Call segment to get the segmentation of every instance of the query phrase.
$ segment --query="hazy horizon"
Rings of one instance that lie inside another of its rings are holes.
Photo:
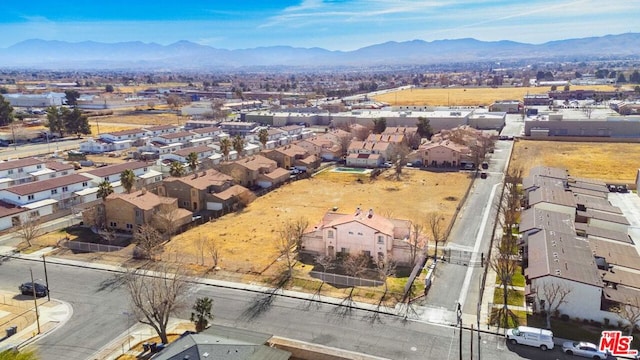
[[[144,0],[133,2],[114,0],[107,4],[72,1],[58,3],[54,6],[49,2],[36,0],[28,2],[11,2],[3,5],[3,10],[0,14],[0,48],[5,48],[28,39],[56,40],[71,42],[93,41],[107,43],[137,41],[166,45],[183,40],[228,50],[273,46],[286,46],[348,51],[390,41],[435,40],[471,38],[483,41],[495,41],[506,40],[531,44],[541,44],[551,41],[640,32],[640,26],[636,18],[640,10],[640,2],[612,1],[605,4],[594,0],[559,1],[533,0],[524,3],[507,0],[484,1],[470,0],[420,1],[404,0],[317,0],[264,2],[255,0],[211,4],[207,1],[194,1],[182,7],[173,2]]]

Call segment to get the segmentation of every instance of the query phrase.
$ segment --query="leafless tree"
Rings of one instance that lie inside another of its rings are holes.
[[[94,227],[98,229],[104,229],[106,226],[106,213],[105,209],[104,204],[97,204],[97,205],[90,207],[86,209],[82,212],[83,221],[86,226],[90,226]]]
[[[201,265],[204,265],[205,261],[205,250],[208,243],[208,239],[206,236],[202,236],[202,234],[199,234],[196,240],[196,245],[198,252],[200,256],[200,261]]]
[[[378,273],[378,277],[384,282],[385,294],[388,292],[388,288],[387,279],[395,273],[396,267],[395,261],[390,257],[385,258],[383,257],[379,257],[376,262],[376,268]]]
[[[220,99],[214,99],[211,106],[212,110],[213,116],[216,119],[222,119],[226,118],[229,113],[228,110],[223,110],[224,104],[224,100]]]
[[[372,131],[372,127],[363,126],[355,125],[350,130],[351,133],[356,140],[360,141],[364,141],[369,135]]]
[[[511,282],[511,280],[518,266],[516,261],[511,254],[505,251],[498,251],[489,261],[489,265],[496,273],[497,278],[500,280],[503,291],[503,307],[498,312],[497,316],[498,322],[503,328],[507,328],[509,323],[509,318],[515,319],[517,318],[513,312],[508,309],[508,292]]]
[[[399,180],[402,172],[403,167],[407,164],[407,157],[412,150],[405,144],[396,144],[393,148],[389,155],[389,160],[394,163],[394,167],[396,178],[396,180]]]
[[[634,329],[636,325],[640,319],[640,299],[637,295],[629,298],[623,303],[619,303],[613,310],[626,322],[624,325],[628,332],[627,335],[632,335]]]
[[[171,316],[188,307],[188,303],[190,292],[190,284],[182,267],[178,266],[173,272],[166,264],[157,264],[153,271],[137,269],[126,272],[125,282],[130,298],[133,312],[139,321],[152,327],[156,332],[164,344],[168,343],[167,330],[168,321]]]
[[[412,225],[412,233],[409,239],[410,253],[410,263],[412,267],[415,266],[418,257],[418,253],[423,250],[420,242],[423,229],[423,225],[415,221]]]
[[[343,268],[346,274],[353,277],[359,277],[367,272],[371,260],[370,256],[365,255],[364,252],[356,255],[348,255],[343,258],[342,263]]]
[[[280,255],[285,257],[287,268],[287,274],[289,278],[293,275],[293,268],[295,260],[297,248],[296,245],[298,242],[297,234],[295,228],[292,221],[289,220],[283,223],[277,233],[276,240],[276,245]]]
[[[545,304],[540,306],[546,312],[546,325],[547,329],[551,329],[551,316],[558,311],[559,308],[562,304],[567,303],[566,297],[572,292],[572,287],[568,285],[564,285],[554,282],[544,282],[541,288],[537,286],[534,290],[539,300],[544,298]]]
[[[169,204],[163,204],[158,207],[158,211],[153,215],[153,225],[155,229],[159,231],[169,240],[173,237],[178,229],[179,225],[178,221],[180,209]]]
[[[111,229],[105,229],[101,234],[102,238],[110,245],[117,239],[117,236],[115,231]]]
[[[321,266],[322,266],[323,270],[325,273],[334,268],[334,259],[327,255],[322,255],[324,256],[318,256],[316,259],[316,263]]]
[[[341,155],[346,155],[348,152],[349,147],[353,139],[351,134],[347,133],[342,135],[338,137],[338,144],[340,148]]]
[[[29,247],[32,246],[32,241],[36,238],[41,235],[43,231],[42,224],[39,217],[28,216],[27,218],[21,219],[20,223],[17,227],[16,232],[19,238],[23,239]]]
[[[418,149],[421,143],[422,139],[418,133],[416,132],[412,132],[407,134],[406,138],[406,142],[408,146],[412,149]]]
[[[444,237],[444,223],[443,218],[440,213],[434,212],[430,212],[427,217],[427,221],[431,236],[435,245],[434,255],[434,259],[438,259],[438,243],[445,240]]]
[[[159,231],[150,224],[142,224],[137,230],[134,234],[133,239],[134,243],[136,243],[138,248],[141,252],[140,257],[150,259],[157,253],[160,248],[163,241],[163,238]]]
[[[212,260],[213,264],[212,268],[215,270],[218,266],[218,265],[220,258],[220,250],[215,241],[211,239],[210,238],[206,245],[207,246],[207,250]]]
[[[501,224],[504,231],[504,235],[510,239],[506,240],[515,246],[515,239],[516,235],[512,234],[519,220],[521,203],[521,196],[519,186],[522,182],[522,168],[509,169],[505,177],[505,186],[503,196],[498,204],[499,222]]]

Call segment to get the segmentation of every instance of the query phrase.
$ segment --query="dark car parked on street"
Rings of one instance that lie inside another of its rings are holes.
[[[31,296],[33,296],[33,290],[35,286],[35,291],[36,297],[44,297],[48,295],[48,289],[45,285],[35,282],[33,282],[33,283],[29,281],[24,283],[19,286],[19,289],[22,295]]]

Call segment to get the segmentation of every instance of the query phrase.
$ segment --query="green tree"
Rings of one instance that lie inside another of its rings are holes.
[[[8,92],[8,88],[3,86],[4,87],[0,87],[0,94],[7,94]]]
[[[264,128],[258,132],[258,139],[261,144],[262,144],[263,148],[266,148],[266,144],[268,140],[268,130]]]
[[[198,163],[198,157],[197,153],[193,152],[192,152],[188,154],[187,158],[187,162],[190,169],[192,173],[195,173],[197,169]]]
[[[174,177],[181,177],[185,174],[185,170],[183,164],[177,161],[173,161],[170,166],[170,175]]]
[[[637,71],[639,70],[634,70],[634,72],[630,75],[629,82],[635,84],[640,84],[640,72]]]
[[[135,181],[135,175],[131,169],[127,169],[123,171],[122,171],[120,175],[120,180],[122,185],[126,191],[127,193],[131,193],[131,191],[134,185]]]
[[[105,86],[105,92],[112,93],[114,92],[114,86],[109,84]]]
[[[228,156],[232,148],[232,144],[231,140],[227,137],[220,139],[220,150],[226,160],[228,160]]]
[[[429,139],[433,136],[433,131],[430,125],[430,120],[424,117],[418,117],[417,129],[417,133],[421,136],[420,137]]]
[[[8,125],[13,122],[14,117],[13,116],[13,108],[7,100],[1,95],[0,96],[0,126],[4,126]]]
[[[82,134],[91,134],[90,126],[88,122],[88,118],[79,108],[75,108],[71,111],[63,111],[63,117],[64,127],[67,133]]]
[[[557,89],[557,85],[552,85],[550,89],[552,91],[556,91]]]
[[[66,101],[67,105],[73,106],[77,106],[77,101],[80,96],[80,93],[76,90],[65,90]]]
[[[237,135],[233,138],[232,142],[232,146],[234,150],[238,153],[238,156],[241,156],[244,150],[245,143],[243,138],[239,135]]]
[[[102,198],[103,201],[106,200],[107,196],[114,192],[114,191],[109,181],[105,180],[100,183],[98,188],[97,195],[98,197]]]
[[[570,91],[570,85],[565,85],[563,89],[563,91],[566,91],[564,92]]]
[[[66,132],[65,123],[64,119],[70,111],[66,108],[62,107],[51,106],[46,109],[47,121],[46,125],[49,129],[49,131],[53,134],[59,133],[62,138]]]
[[[194,310],[191,314],[191,321],[195,324],[196,332],[200,332],[207,328],[209,320],[213,320],[214,317],[211,312],[212,311],[213,299],[206,297],[202,298],[197,298],[196,302],[192,308]]]
[[[384,118],[377,118],[373,120],[374,126],[373,133],[378,134],[379,134],[383,133],[386,128],[386,119]]]

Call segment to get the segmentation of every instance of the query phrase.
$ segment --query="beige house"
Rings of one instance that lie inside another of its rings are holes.
[[[278,167],[276,161],[272,160],[260,155],[256,155],[231,162],[225,163],[221,165],[221,172],[230,176],[240,185],[251,188],[256,186],[266,188],[279,185],[287,181],[290,175],[288,170]]]
[[[177,199],[179,207],[196,212],[204,210],[218,210],[216,209],[209,209],[209,200],[210,195],[227,190],[233,185],[233,178],[230,176],[212,169],[201,171],[181,177],[171,177],[164,179],[163,184],[157,188],[157,193],[161,196],[169,196]]]
[[[174,222],[174,228],[178,228],[192,221],[192,212],[178,207],[177,199],[173,198],[159,196],[143,189],[129,194],[123,193],[121,194],[113,193],[108,196],[104,204],[105,208],[106,224],[109,229],[130,232],[134,232],[138,226],[155,221],[158,213],[162,213],[164,217],[169,218]]]
[[[411,261],[411,246],[409,242],[411,234],[411,221],[387,218],[374,213],[373,209],[363,210],[358,208],[354,213],[350,214],[331,212],[326,213],[320,223],[306,230],[303,236],[301,252],[317,256],[329,256],[334,258],[340,254],[348,254],[357,255],[362,253],[377,259],[392,260],[399,264],[408,265]]]
[[[442,167],[459,167],[461,160],[466,160],[469,155],[469,150],[466,146],[460,145],[448,140],[443,140],[445,141],[431,142],[420,146],[417,152],[422,161],[425,166]]]
[[[293,167],[300,167],[306,170],[314,170],[319,164],[319,158],[315,155],[310,154],[306,149],[295,144],[291,144],[268,150],[263,150],[261,154],[266,157],[277,162],[278,166],[285,169],[289,169]]]

